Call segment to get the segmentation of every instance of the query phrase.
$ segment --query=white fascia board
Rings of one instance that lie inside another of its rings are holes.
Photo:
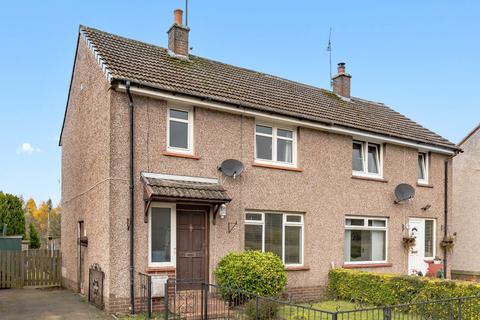
[[[187,176],[174,175],[157,173],[142,172],[141,175],[146,178],[160,179],[169,180],[179,181],[194,182],[205,183],[214,184],[218,184],[218,179],[214,178],[197,177]]]
[[[300,120],[286,116],[274,115],[258,111],[251,110],[240,107],[232,107],[227,104],[202,100],[185,96],[171,94],[167,92],[152,89],[135,87],[131,86],[130,92],[138,95],[161,99],[176,103],[187,104],[230,113],[247,115],[259,119],[263,119],[272,122],[278,122],[294,126],[309,128],[351,136],[355,139],[358,139],[381,143],[387,143],[414,148],[416,149],[449,155],[455,155],[454,151],[449,149],[426,144],[418,143],[403,139],[391,137],[383,135],[371,133],[355,129],[346,128],[334,125],[325,125],[307,120]],[[125,92],[126,88],[124,84],[119,84],[114,88],[121,92]]]

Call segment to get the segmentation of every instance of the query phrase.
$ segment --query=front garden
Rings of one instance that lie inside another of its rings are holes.
[[[220,261],[215,271],[216,284],[199,283],[198,289],[182,291],[175,280],[171,283],[175,286],[171,291],[176,293],[169,297],[169,318],[207,318],[267,320],[271,319],[300,320],[316,319],[323,320],[345,319],[368,320],[401,319],[480,319],[480,284],[458,281],[445,280],[414,276],[373,273],[343,269],[332,269],[329,273],[328,294],[329,300],[321,300],[309,303],[293,302],[283,297],[286,283],[286,274],[281,260],[275,254],[252,251],[238,253],[231,253]],[[167,314],[157,314],[156,320],[165,318]]]
[[[257,319],[329,319],[354,318],[358,320],[393,319],[431,319],[457,319],[461,317],[465,319],[480,319],[480,284],[424,277],[374,273],[343,269],[333,269],[329,272],[328,295],[329,300],[319,301],[301,305],[286,303],[281,297],[285,285],[286,275],[280,260],[273,254],[257,252],[246,252],[229,254],[219,263],[216,273],[218,284],[225,287],[244,288],[249,292],[259,295],[261,299],[252,299],[244,305],[244,311],[248,318]],[[275,297],[270,299],[262,297]]]

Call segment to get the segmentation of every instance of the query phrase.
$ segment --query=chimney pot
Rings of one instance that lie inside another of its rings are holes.
[[[350,89],[351,75],[347,73],[346,72],[345,64],[344,62],[340,62],[339,64],[338,62],[337,74],[332,77],[333,91],[336,94],[342,97],[346,98],[350,98]]]
[[[174,10],[174,23],[180,26],[184,25],[183,24],[183,11],[181,9],[178,9]]]
[[[170,53],[175,56],[186,58],[188,58],[189,50],[189,45],[188,36],[190,31],[188,27],[183,25],[183,11],[180,9],[176,9],[174,12],[174,22],[168,31],[168,46]]]

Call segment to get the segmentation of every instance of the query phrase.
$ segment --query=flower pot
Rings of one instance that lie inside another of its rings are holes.
[[[402,238],[402,243],[403,245],[406,250],[410,250],[411,248],[415,246],[416,242],[416,238],[414,237],[413,237],[406,236]]]

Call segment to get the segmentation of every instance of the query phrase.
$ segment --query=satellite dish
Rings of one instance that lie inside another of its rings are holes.
[[[227,176],[235,178],[235,177],[240,175],[243,171],[244,167],[243,163],[238,160],[234,159],[227,159],[222,162],[219,168],[220,171]]]
[[[395,203],[398,203],[409,200],[414,198],[415,194],[415,190],[411,185],[404,183],[397,185],[395,189],[395,195],[396,199]]]

